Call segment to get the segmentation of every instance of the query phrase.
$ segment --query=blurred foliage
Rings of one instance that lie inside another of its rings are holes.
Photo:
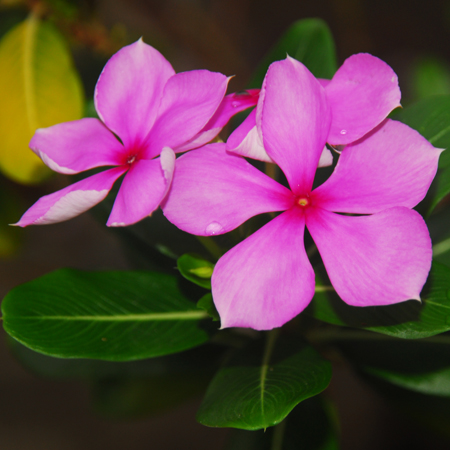
[[[49,175],[50,171],[36,155],[30,151],[28,144],[36,129],[53,125],[62,122],[82,118],[84,103],[81,82],[75,69],[68,49],[64,40],[53,26],[40,20],[33,12],[25,21],[16,26],[3,37],[0,43],[0,66],[9,68],[0,72],[0,133],[2,137],[2,146],[0,152],[0,168],[4,174],[15,181],[26,184],[40,182]]]
[[[450,94],[450,65],[445,60],[435,57],[430,56],[420,58],[415,64],[412,69],[412,93],[415,99],[419,100],[425,98],[436,95]]]

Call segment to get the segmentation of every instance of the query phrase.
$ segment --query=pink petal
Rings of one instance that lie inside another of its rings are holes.
[[[266,162],[274,163],[273,161],[264,149],[262,141],[256,126],[256,109],[254,109],[244,121],[229,137],[227,141],[227,150],[235,154]]]
[[[326,93],[330,103],[333,117],[328,142],[333,145],[347,144],[358,140],[383,121],[391,111],[400,105],[401,95],[396,74],[388,65],[379,59],[369,54],[357,54],[348,58],[336,73],[331,81],[326,87]]]
[[[234,154],[266,162],[273,163],[273,161],[264,149],[260,135],[257,130],[256,123],[256,109],[254,109],[244,121],[230,136],[227,141],[227,150]],[[325,146],[318,162],[318,167],[325,167],[330,166],[333,162],[333,157],[330,151]]]
[[[325,79],[323,79],[319,78],[318,80],[322,87],[326,88],[329,84],[330,84],[331,80]]]
[[[171,189],[162,207],[167,218],[179,228],[192,234],[205,236],[225,233],[235,228],[251,217],[265,212],[280,211],[287,209],[293,204],[294,199],[290,191],[255,168],[244,159],[227,153],[225,144],[212,144],[205,147],[188,153],[178,158],[173,181]]]
[[[204,70],[197,70],[176,74],[167,82],[156,122],[148,137],[149,150],[146,155],[147,158],[158,155],[164,146],[171,147],[176,153],[179,147],[192,139],[200,132],[216,111],[224,97],[227,87],[228,80],[224,75]]]
[[[215,128],[223,128],[234,115],[257,104],[259,97],[260,89],[250,89],[240,93],[236,93],[230,94],[224,97],[219,107],[213,116],[206,125],[203,131]]]
[[[30,142],[30,147],[43,161],[48,167],[57,172],[68,174],[73,174],[93,168],[102,166],[121,165],[124,151],[123,145],[118,140],[105,126],[100,120],[92,118],[86,118],[80,120],[62,123],[50,127],[37,130]]]
[[[133,224],[141,220],[150,215],[153,211],[157,209],[164,198],[170,186],[174,169],[175,161],[175,153],[169,148],[164,148],[161,154],[161,157],[153,160],[139,160],[132,164],[130,169],[124,179],[117,196],[111,213],[106,226],[125,226]]]
[[[176,152],[179,153],[185,152],[189,150],[195,149],[203,146],[209,143],[215,139],[222,129],[223,128],[216,128],[203,131],[200,132],[191,139],[187,141],[183,144],[177,147]]]
[[[107,195],[115,181],[127,170],[127,167],[122,166],[96,174],[71,185],[61,190],[41,198],[30,208],[28,209],[19,221],[15,225],[23,227],[30,225],[39,225],[50,224],[64,221],[72,218],[86,211],[104,199]]]
[[[250,89],[242,93],[232,94],[225,96],[214,115],[200,132],[190,140],[180,146],[177,147],[177,152],[184,152],[204,145],[212,141],[220,132],[232,116],[256,104],[259,97],[260,89]]]
[[[313,202],[323,208],[331,211],[364,214],[377,212],[395,206],[404,206],[412,208],[424,198],[437,170],[439,156],[442,150],[435,148],[417,132],[406,125],[396,121],[387,120],[365,138],[345,148],[340,156],[336,169],[329,179],[312,193]]]
[[[432,254],[430,237],[425,222],[417,212],[404,207],[397,207],[388,209],[370,216],[343,216],[318,208],[307,209],[306,224],[318,248],[333,286],[340,297],[347,303],[354,306],[365,306],[388,305],[412,299],[420,300],[420,292],[427,278],[431,265]]]
[[[114,133],[118,135],[126,147],[139,146],[144,140],[155,120],[165,84],[175,73],[169,62],[154,48],[146,44],[141,39],[136,42],[119,50],[107,63],[100,76],[96,86],[94,98],[97,111],[101,119]]]
[[[330,112],[324,90],[316,79],[305,66],[288,56],[286,60],[274,62],[269,68],[265,78],[258,107],[256,120],[262,134],[264,147],[269,155],[283,170],[294,193],[298,195],[308,194],[312,186],[316,169],[328,136],[331,118]]]
[[[301,210],[295,208],[281,214],[228,252],[217,262],[212,278],[212,292],[215,304],[220,315],[222,328],[231,327],[248,327],[260,330],[266,330],[281,326],[301,312],[311,300],[314,294],[314,272],[306,254],[303,242],[305,219]]]

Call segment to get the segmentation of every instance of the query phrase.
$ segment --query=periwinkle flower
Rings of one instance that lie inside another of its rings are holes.
[[[315,289],[315,275],[304,248],[304,231],[307,227],[319,251],[332,284],[338,294],[346,303],[356,306],[388,305],[412,299],[419,299],[431,265],[431,241],[424,219],[412,208],[423,199],[435,175],[441,150],[435,148],[418,133],[402,123],[385,119],[371,132],[345,148],[332,175],[323,185],[313,189],[314,177],[323,148],[330,135],[333,107],[319,81],[298,61],[289,58],[271,65],[266,75],[256,113],[256,121],[263,145],[269,156],[284,171],[290,190],[257,170],[242,157],[228,154],[225,144],[213,144],[187,154],[178,159],[171,190],[163,205],[163,212],[169,220],[183,230],[196,235],[220,234],[233,230],[251,217],[261,213],[283,211],[279,215],[218,259],[212,278],[212,293],[223,327],[240,326],[262,330],[281,326],[302,311],[312,299]]]
[[[318,79],[324,88],[331,112],[331,123],[327,143],[336,146],[347,145],[361,138],[382,122],[392,110],[400,106],[401,93],[399,88],[397,76],[391,67],[377,57],[364,53],[360,53],[347,58],[331,80]],[[256,109],[254,109],[239,128],[232,133],[227,142],[227,149],[236,154],[267,162],[274,162],[264,148],[261,138],[256,126]],[[332,155],[325,147],[319,162],[319,167],[332,165]]]
[[[170,186],[175,162],[175,153],[185,151],[205,144],[214,138],[232,115],[256,102],[253,94],[225,96],[228,80],[224,75],[203,70],[195,70],[176,74],[169,62],[154,48],[139,40],[114,54],[104,68],[96,85],[94,99],[97,112],[101,120],[90,118],[59,124],[36,132],[30,143],[30,148],[52,169],[63,174],[73,174],[101,166],[115,166],[104,171],[86,178],[59,191],[41,198],[27,211],[16,225],[47,224],[69,219],[85,211],[104,199],[118,178],[125,174],[107,224],[111,226],[123,226],[132,224],[151,214],[159,205]]]

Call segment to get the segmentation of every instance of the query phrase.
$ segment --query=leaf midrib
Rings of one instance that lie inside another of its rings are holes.
[[[264,407],[264,403],[265,385],[267,377],[267,373],[269,366],[270,359],[272,355],[279,329],[274,329],[269,332],[264,350],[263,358],[261,367],[260,386],[260,394],[261,410],[262,418],[264,419],[265,412]]]
[[[205,311],[197,311],[193,310],[191,311],[160,313],[133,314],[129,315],[115,315],[93,316],[42,316],[38,315],[32,316],[12,316],[8,314],[8,320],[16,319],[25,320],[23,319],[42,320],[53,320],[76,321],[124,321],[122,322],[131,321],[160,321],[183,320],[198,320],[209,317]]]

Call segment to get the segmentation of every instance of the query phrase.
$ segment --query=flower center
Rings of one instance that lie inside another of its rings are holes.
[[[127,164],[131,165],[135,160],[137,155],[135,154],[133,155],[129,155],[126,161],[126,165]]]
[[[296,204],[301,207],[304,208],[310,205],[311,203],[310,198],[305,196],[301,196],[296,199]]]

